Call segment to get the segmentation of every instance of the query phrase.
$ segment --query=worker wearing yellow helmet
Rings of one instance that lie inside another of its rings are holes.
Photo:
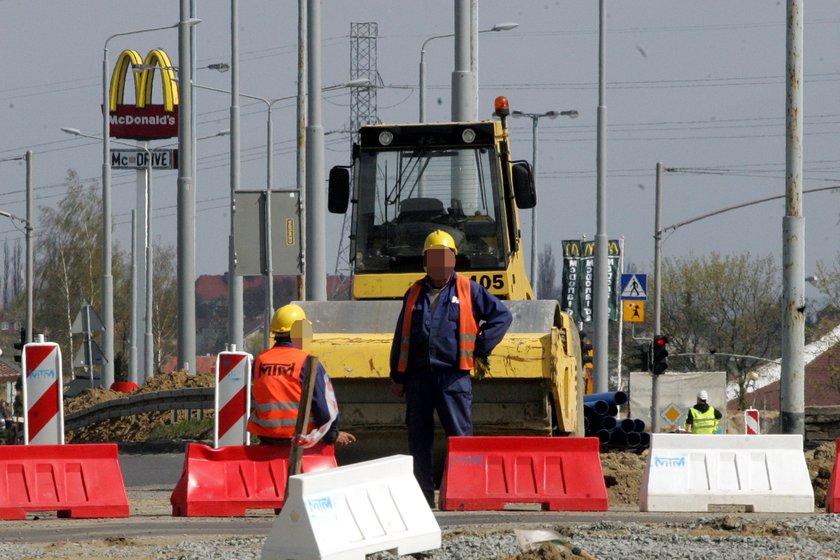
[[[467,436],[473,433],[471,417],[471,370],[479,378],[489,373],[488,358],[507,330],[512,320],[511,313],[502,302],[477,283],[454,272],[458,248],[452,234],[440,229],[428,234],[424,242],[423,259],[426,276],[412,285],[406,292],[392,342],[390,363],[391,391],[395,396],[407,399],[406,421],[410,451],[414,459],[414,474],[430,506],[434,507],[435,480],[432,452],[435,426],[434,417],[435,410],[447,436]]]
[[[289,304],[278,309],[272,317],[270,329],[275,341],[274,346],[260,353],[254,362],[252,386],[252,408],[247,427],[248,432],[258,436],[261,444],[278,445],[288,445],[292,443],[299,408],[303,392],[304,368],[308,353],[294,346],[291,337],[292,328],[297,321],[307,321],[305,311],[297,304]],[[339,431],[339,414],[332,384],[323,366],[318,363],[309,422],[303,436],[293,444],[308,448],[320,443],[346,445],[356,440],[351,433]]]

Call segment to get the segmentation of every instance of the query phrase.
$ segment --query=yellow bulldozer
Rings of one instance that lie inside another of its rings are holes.
[[[350,257],[353,269],[351,301],[299,302],[314,325],[311,352],[321,360],[333,381],[340,406],[343,428],[358,434],[360,442],[392,452],[394,437],[405,442],[404,403],[389,392],[389,351],[403,296],[410,285],[424,275],[422,256],[423,241],[430,232],[439,229],[452,235],[458,247],[456,273],[467,275],[504,301],[513,314],[513,324],[490,358],[490,375],[473,383],[472,418],[476,435],[583,435],[583,373],[580,339],[576,326],[555,300],[536,300],[525,271],[518,210],[535,207],[536,195],[530,164],[510,159],[507,99],[497,98],[495,119],[486,121],[363,126],[352,149],[353,165],[332,168],[329,177],[328,207],[334,214],[352,211]]]

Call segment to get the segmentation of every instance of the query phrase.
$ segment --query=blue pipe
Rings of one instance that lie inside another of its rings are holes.
[[[617,418],[609,416],[605,416],[601,418],[601,428],[606,430],[611,431],[615,429],[617,425]]]
[[[646,427],[644,421],[640,419],[634,419],[635,427],[635,431],[638,432],[644,432]]]
[[[610,432],[610,436],[609,443],[615,446],[623,446],[627,445],[627,440],[628,434],[625,433],[619,430],[615,430]]]
[[[635,430],[635,420],[629,418],[625,418],[618,422],[618,427],[622,432],[627,433],[633,433]]]
[[[588,394],[583,396],[584,403],[590,402],[596,400],[602,400],[606,401],[610,404],[614,404],[619,406],[628,402],[628,394],[622,391],[617,391],[615,392],[604,392]]]
[[[607,430],[601,429],[596,432],[595,436],[599,439],[600,444],[608,444],[611,440],[611,432]]]
[[[593,400],[595,401],[585,402],[584,405],[584,411],[586,415],[589,410],[589,415],[602,416],[607,415],[610,411],[610,405],[607,401],[601,400]]]

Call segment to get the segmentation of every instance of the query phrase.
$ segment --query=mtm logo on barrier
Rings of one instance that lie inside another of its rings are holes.
[[[142,140],[174,138],[178,136],[178,109],[179,99],[178,86],[171,61],[166,52],[160,49],[151,50],[144,60],[136,50],[124,50],[118,58],[111,79],[108,117],[110,124],[110,137]],[[131,68],[135,89],[135,103],[132,105],[123,103],[127,74]],[[152,95],[155,72],[160,69],[163,104],[152,104]],[[141,64],[152,66],[139,72],[134,72],[134,67]]]
[[[38,342],[26,344],[23,350],[22,364],[23,374],[22,378],[23,406],[25,411],[24,432],[24,443],[28,445],[33,444],[64,444],[64,435],[61,352],[58,344],[44,341],[40,335]]]

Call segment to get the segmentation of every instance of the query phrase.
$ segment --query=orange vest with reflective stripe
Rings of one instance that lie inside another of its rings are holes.
[[[476,337],[478,333],[478,326],[472,313],[471,284],[468,278],[456,274],[456,288],[459,301],[458,352],[458,368],[464,370],[471,370],[474,366],[474,351]],[[406,372],[408,365],[408,355],[410,347],[411,321],[413,310],[423,288],[424,280],[419,280],[410,287],[403,314],[398,364],[397,372]]]
[[[252,409],[248,420],[247,431],[252,434],[279,438],[293,438],[302,394],[301,375],[308,353],[293,347],[276,346],[261,353],[255,361],[252,383]],[[311,413],[306,433],[311,432],[315,427]]]

